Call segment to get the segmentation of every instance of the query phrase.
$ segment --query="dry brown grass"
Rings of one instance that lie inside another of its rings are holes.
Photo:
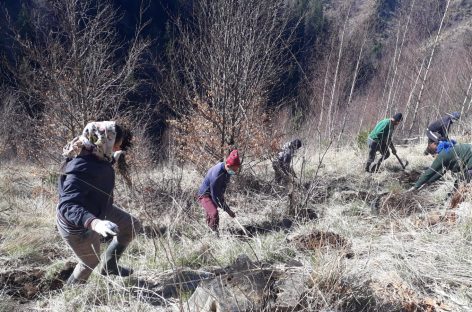
[[[449,177],[444,185],[427,188],[416,194],[404,193],[412,181],[403,181],[387,166],[377,175],[360,173],[365,155],[360,153],[338,158],[334,153],[329,155],[317,178],[306,175],[301,184],[311,182],[314,188],[300,188],[300,198],[309,198],[306,207],[318,213],[318,219],[311,220],[289,217],[288,189],[272,187],[272,172],[263,163],[257,166],[250,177],[235,178],[228,190],[227,198],[243,226],[252,231],[250,236],[232,235],[240,228],[225,213],[221,213],[221,239],[216,239],[206,227],[202,210],[193,196],[203,177],[194,171],[172,166],[133,172],[134,189],[129,189],[119,180],[116,202],[139,217],[149,230],[133,242],[122,260],[136,269],[134,279],[106,279],[94,273],[88,284],[79,288],[65,288],[57,292],[46,292],[29,303],[53,310],[80,310],[90,306],[102,309],[151,311],[156,308],[179,308],[192,293],[180,292],[175,297],[160,298],[157,286],[166,283],[164,277],[188,269],[206,272],[227,266],[243,253],[252,260],[271,263],[279,267],[295,260],[302,265],[301,269],[311,276],[311,281],[301,293],[300,307],[306,311],[334,310],[339,311],[439,311],[466,311],[471,302],[470,268],[472,249],[468,241],[472,233],[472,219],[467,212],[467,200],[452,212],[447,209],[446,193],[449,189]],[[76,259],[54,231],[54,184],[47,182],[48,174],[32,175],[25,170],[22,175],[14,175],[12,170],[4,167],[0,169],[4,212],[0,212],[1,226],[0,250],[9,252],[1,254],[2,274],[20,269],[27,273],[40,266],[51,273],[61,269],[65,260]],[[383,214],[372,214],[371,203],[377,196]],[[412,156],[412,171],[423,165],[419,155],[417,160]],[[10,307],[11,298],[3,291],[4,302]],[[304,169],[309,173],[315,170],[308,162]],[[394,161],[387,160],[386,165],[396,165]],[[323,200],[316,200],[322,192]]]
[[[395,192],[391,192],[379,196],[375,209],[377,209],[378,213],[384,215],[388,215],[407,216],[417,212],[423,212],[428,210],[434,207],[434,203],[427,199],[429,198],[423,194],[416,194],[412,192],[400,192],[396,191]]]

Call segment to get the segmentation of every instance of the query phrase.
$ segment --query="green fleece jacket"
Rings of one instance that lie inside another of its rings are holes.
[[[378,143],[382,145],[387,145],[391,143],[391,137],[394,130],[394,126],[390,118],[380,120],[374,128],[369,134],[369,138]]]
[[[468,169],[472,169],[472,144],[456,144],[453,148],[446,152],[446,150],[442,150],[437,156],[430,167],[423,173],[415,184],[415,188],[420,188],[424,184],[430,184],[443,176],[445,170],[450,170],[453,172],[463,172]]]

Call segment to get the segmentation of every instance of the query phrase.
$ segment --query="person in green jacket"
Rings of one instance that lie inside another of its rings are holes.
[[[417,190],[436,181],[442,177],[446,170],[450,170],[455,173],[460,173],[459,177],[469,182],[472,172],[472,144],[457,144],[453,141],[441,141],[437,147],[437,155],[430,167],[421,175],[415,184],[409,191]]]
[[[370,133],[368,137],[369,154],[368,159],[365,165],[365,172],[376,172],[379,168],[382,161],[386,159],[390,156],[389,147],[394,155],[396,154],[396,150],[392,143],[392,135],[395,128],[398,124],[402,121],[403,117],[401,113],[396,113],[393,117],[384,119],[378,122],[374,129]],[[376,154],[378,150],[382,156],[375,165],[371,169],[371,164],[375,161]]]

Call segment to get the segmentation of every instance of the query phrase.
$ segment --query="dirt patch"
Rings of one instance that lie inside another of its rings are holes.
[[[23,270],[16,270],[0,273],[0,279],[1,291],[6,294],[18,299],[21,301],[36,299],[40,295],[47,292],[57,290],[62,288],[65,282],[72,272],[76,264],[71,262],[67,262],[65,268],[53,274],[51,278],[46,278],[46,272],[38,268]]]
[[[461,203],[472,198],[472,188],[470,185],[466,184],[461,184],[458,188],[453,194],[450,203],[450,207],[448,207],[452,209],[458,207],[460,203]]]
[[[412,192],[389,192],[378,195],[371,203],[371,207],[373,212],[377,214],[384,215],[390,215],[407,216],[417,212],[424,211],[432,208],[435,205],[423,196],[416,194]]]
[[[296,246],[298,248],[302,250],[318,250],[322,248],[329,247],[337,249],[345,249],[350,250],[351,244],[349,241],[338,234],[331,232],[326,232],[315,230],[308,234],[300,235],[293,238],[292,239]],[[351,252],[348,253],[352,256]]]
[[[414,219],[414,223],[417,227],[421,228],[433,226],[441,224],[444,225],[452,225],[456,223],[457,219],[457,214],[453,211],[447,211],[444,215],[437,211],[435,211],[425,215],[417,217]]]
[[[395,177],[400,183],[410,185],[414,184],[418,179],[421,176],[422,172],[417,170],[412,170],[410,171],[401,171],[395,174]]]
[[[423,296],[415,291],[405,283],[400,281],[392,281],[385,286],[387,287],[377,288],[382,286],[373,284],[372,287],[376,289],[375,293],[379,300],[383,302],[388,302],[394,305],[401,306],[401,311],[410,312],[422,311],[427,312],[432,312],[441,310],[446,308],[444,304],[432,298]]]
[[[258,234],[264,234],[272,232],[281,231],[288,231],[292,227],[293,223],[292,219],[284,218],[283,220],[277,221],[272,222],[266,221],[260,223],[247,225],[243,225],[245,231],[240,228],[232,228],[228,231],[233,235],[244,237],[252,237]]]
[[[441,307],[441,303],[437,303],[434,299],[428,298],[425,299],[419,302],[411,302],[405,303],[403,307],[403,311],[408,312],[418,312],[416,311],[433,312],[438,311],[438,307],[444,309],[444,306]]]
[[[322,290],[331,292],[334,288],[335,292],[334,299],[338,301],[343,311],[386,311],[421,312],[453,311],[444,304],[444,303],[434,298],[425,296],[417,292],[403,281],[399,280],[389,280],[389,276],[384,278],[388,280],[371,280],[359,285],[355,280],[344,280],[339,281],[334,285],[329,284],[330,288]]]

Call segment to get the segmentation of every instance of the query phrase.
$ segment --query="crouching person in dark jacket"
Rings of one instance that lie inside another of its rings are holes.
[[[448,141],[449,137],[450,129],[453,123],[454,123],[460,119],[460,112],[452,112],[447,114],[439,119],[429,124],[426,130],[426,134],[428,138],[428,146],[424,153],[426,155],[430,154],[432,155],[436,154],[432,151],[429,145],[434,144],[438,144],[442,141]]]
[[[277,156],[272,162],[273,167],[275,175],[275,182],[278,184],[287,184],[291,179],[296,178],[295,172],[292,166],[292,161],[294,156],[296,152],[302,145],[301,139],[296,139],[292,141],[286,142]]]
[[[112,164],[116,161],[120,164],[118,168],[126,168],[124,157],[124,153],[131,145],[131,132],[111,121],[89,123],[85,128],[81,136],[76,138],[65,147],[63,156],[67,157],[63,169],[63,173],[59,181],[59,203],[57,209],[57,227],[61,236],[79,258],[79,262],[67,282],[68,284],[81,283],[86,281],[95,267],[100,263],[100,237],[114,236],[102,258],[101,274],[105,275],[110,274],[124,276],[132,275],[132,270],[117,265],[117,262],[130,242],[140,230],[140,224],[133,216],[113,205],[113,192],[115,181],[115,173]]]
[[[218,207],[224,210],[233,218],[236,216],[226,203],[224,198],[224,194],[231,175],[235,175],[239,171],[241,163],[237,150],[233,150],[228,157],[225,162],[221,162],[217,164],[208,171],[202,183],[198,192],[198,199],[206,213],[206,220],[209,227],[218,235],[219,221]]]

